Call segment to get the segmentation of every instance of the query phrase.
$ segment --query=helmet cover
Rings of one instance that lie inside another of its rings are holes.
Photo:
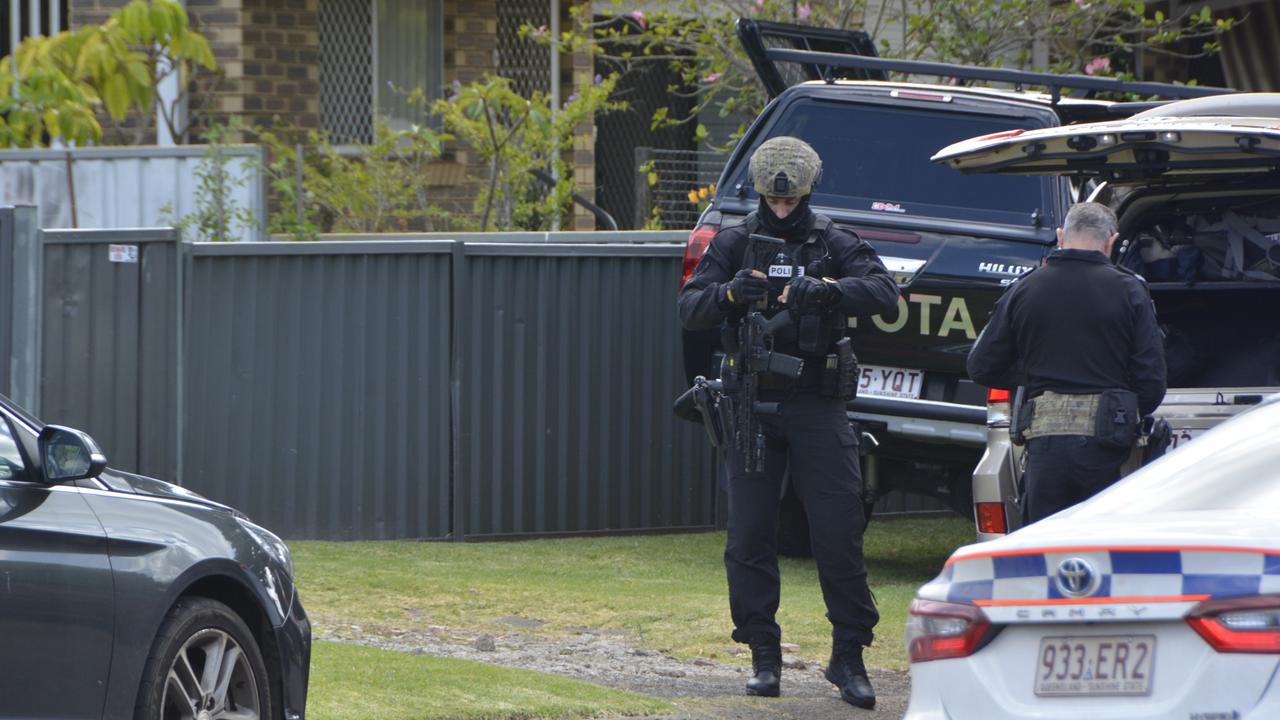
[[[771,139],[760,145],[752,155],[749,164],[749,174],[754,188],[760,195],[772,197],[801,197],[811,193],[821,174],[821,161],[815,150],[807,143],[795,137],[781,136]]]

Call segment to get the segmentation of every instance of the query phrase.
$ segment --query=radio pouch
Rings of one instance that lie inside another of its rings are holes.
[[[825,397],[837,398],[848,401],[856,397],[858,381],[858,362],[852,348],[852,340],[847,337],[843,337],[835,343],[835,352],[827,356],[821,379],[819,394]]]
[[[1121,389],[1108,389],[1099,394],[1098,408],[1095,420],[1095,438],[1103,445],[1118,448],[1131,448],[1136,440],[1140,419],[1138,414],[1137,395],[1132,391]]]

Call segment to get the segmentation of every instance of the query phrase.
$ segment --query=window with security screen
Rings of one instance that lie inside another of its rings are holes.
[[[319,7],[320,45],[321,124],[336,144],[372,142],[374,117],[385,117],[394,130],[427,121],[424,107],[407,102],[408,94],[421,87],[428,99],[440,98],[442,90],[444,54],[442,1],[438,0],[321,0]]]
[[[25,37],[41,35],[51,36],[69,28],[67,0],[22,0],[18,2],[12,0],[0,6],[0,57],[7,57]]]

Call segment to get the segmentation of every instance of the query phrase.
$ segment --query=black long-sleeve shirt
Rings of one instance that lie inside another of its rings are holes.
[[[1115,388],[1129,389],[1137,394],[1140,413],[1149,414],[1158,407],[1166,392],[1166,369],[1163,343],[1151,297],[1141,277],[1114,265],[1101,252],[1076,249],[1059,249],[1051,253],[1046,264],[1013,283],[997,302],[991,318],[966,358],[969,378],[986,387],[1010,388],[1024,384],[1031,398],[1047,390],[1068,394],[1092,393]]]
[[[831,226],[824,239],[827,259],[825,273],[837,281],[839,297],[833,307],[837,312],[850,316],[868,316],[891,311],[897,307],[899,292],[898,287],[881,262],[872,246],[850,232]],[[689,330],[703,330],[716,328],[738,309],[733,306],[722,306],[721,286],[731,280],[737,271],[743,267],[749,239],[748,223],[742,223],[722,230],[714,237],[691,277],[679,293],[678,306],[682,325]],[[818,243],[811,236],[803,245],[813,247]],[[820,254],[820,248],[813,248],[809,255]]]

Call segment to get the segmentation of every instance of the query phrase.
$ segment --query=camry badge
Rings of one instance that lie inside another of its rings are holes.
[[[1055,579],[1058,588],[1065,597],[1085,597],[1095,592],[1098,586],[1098,576],[1092,565],[1085,558],[1073,557],[1063,560],[1058,566]]]

